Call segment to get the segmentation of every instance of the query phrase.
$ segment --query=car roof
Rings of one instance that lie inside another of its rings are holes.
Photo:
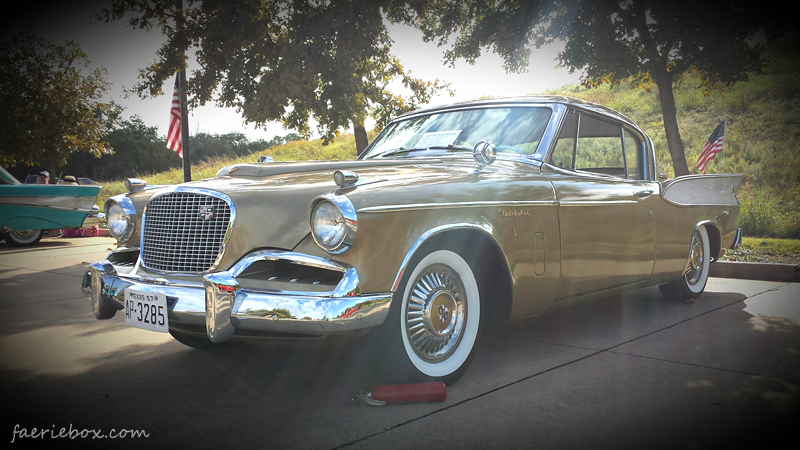
[[[638,127],[634,122],[624,115],[608,107],[580,99],[563,96],[540,95],[536,96],[529,96],[498,98],[481,99],[421,109],[403,114],[397,117],[397,119],[443,111],[474,107],[508,105],[562,104],[569,107],[574,107],[590,111],[618,119],[631,125],[638,129]]]

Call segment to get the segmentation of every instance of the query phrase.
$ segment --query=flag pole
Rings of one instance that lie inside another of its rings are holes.
[[[189,145],[188,109],[187,104],[186,75],[185,62],[184,67],[178,74],[179,78],[180,109],[181,115],[181,137],[182,157],[184,182],[191,182],[191,159]],[[179,33],[183,31],[183,22],[184,18],[183,9],[183,0],[176,0],[177,13],[176,27]],[[185,60],[185,53],[183,59]]]
[[[723,149],[721,148],[719,153],[718,168],[718,173],[721,173],[721,169],[722,151]],[[722,135],[724,136],[726,135],[727,123],[727,119],[724,119],[723,131]]]
[[[187,96],[185,87],[186,79],[185,70],[179,72],[179,85],[180,99],[181,121],[181,137],[182,157],[184,182],[188,182],[191,181],[191,161],[189,143],[188,110],[186,103],[187,101]]]

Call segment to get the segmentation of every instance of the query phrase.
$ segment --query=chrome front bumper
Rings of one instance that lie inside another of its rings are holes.
[[[392,293],[361,294],[357,274],[354,268],[335,263],[326,259],[285,251],[258,251],[247,256],[227,271],[208,274],[202,277],[202,281],[180,281],[145,273],[139,270],[138,261],[131,267],[105,260],[92,263],[82,283],[84,289],[90,296],[97,319],[112,317],[116,311],[124,309],[126,289],[134,289],[141,292],[163,293],[167,297],[170,327],[184,325],[204,327],[211,342],[223,342],[235,336],[258,337],[258,332],[321,335],[366,329],[382,324],[388,314]],[[341,279],[333,290],[323,292],[303,290],[259,290],[241,286],[240,278],[251,265],[267,261],[309,267],[341,273]],[[113,252],[108,259],[115,259]]]

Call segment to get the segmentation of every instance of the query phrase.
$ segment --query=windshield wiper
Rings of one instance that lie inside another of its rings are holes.
[[[402,147],[386,151],[379,154],[371,157],[370,159],[375,158],[381,158],[389,156],[393,156],[398,154],[407,153],[418,151],[423,151],[435,149],[442,149],[450,151],[468,151],[472,153],[473,149],[469,147],[458,145],[451,144],[446,146],[432,146],[417,148],[405,149]]]

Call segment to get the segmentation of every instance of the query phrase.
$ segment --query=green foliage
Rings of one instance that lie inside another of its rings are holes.
[[[728,250],[722,260],[753,262],[767,262],[790,263],[797,264],[800,260],[800,240],[792,239],[771,239],[744,237],[739,248],[735,250]]]
[[[760,73],[751,74],[749,81],[721,87],[713,93],[705,93],[697,76],[689,74],[675,90],[678,117],[688,161],[694,163],[713,129],[727,117],[728,125],[722,157],[722,173],[745,173],[745,183],[767,188],[781,198],[800,184],[800,78],[796,75],[800,70],[800,38],[785,38],[768,45],[764,57],[773,62]],[[550,95],[564,95],[599,103],[625,114],[640,126],[653,140],[660,165],[669,176],[674,176],[665,141],[663,121],[655,94],[622,83],[616,86],[604,85],[594,88],[571,85],[543,92]],[[718,157],[709,164],[707,172],[717,172]],[[699,173],[692,164],[690,173]]]
[[[134,176],[130,174],[147,174],[182,168],[182,161],[174,152],[166,147],[165,140],[157,135],[157,127],[147,127],[138,116],[128,120],[123,121],[108,134],[107,138],[114,151],[97,158],[89,154],[74,154],[68,160],[67,164],[60,172],[76,176],[86,176],[96,181],[104,181]],[[242,156],[301,139],[296,133],[289,133],[285,137],[277,136],[270,140],[249,141],[243,133],[229,133],[221,135],[200,133],[190,137],[191,156],[193,164]]]
[[[132,173],[148,173],[181,167],[181,160],[176,156],[175,152],[166,148],[165,141],[158,136],[156,127],[147,127],[140,118],[135,117],[130,120],[124,120],[108,134],[107,139],[114,150],[98,158],[89,154],[78,154],[71,156],[62,170],[64,174],[91,178],[96,181],[116,179]]]
[[[160,96],[162,84],[185,67],[185,54],[192,48],[200,66],[188,81],[189,102],[193,105],[214,101],[220,106],[237,108],[247,122],[262,124],[269,121],[282,121],[286,128],[296,130],[306,138],[310,135],[310,121],[314,118],[325,143],[331,142],[341,129],[352,125],[362,137],[365,118],[371,115],[381,126],[400,113],[415,109],[443,89],[449,91],[448,85],[438,80],[430,82],[413,77],[390,52],[392,42],[384,22],[382,12],[392,2],[368,0],[303,1],[259,0],[190,2],[184,13],[175,9],[175,3],[166,1],[116,0],[98,15],[105,21],[124,20],[136,28],[159,28],[167,37],[154,62],[141,71],[141,81],[133,90],[141,96]],[[398,95],[387,88],[392,81],[401,84],[408,95]],[[357,143],[366,147],[365,138]]]
[[[0,164],[7,167],[15,165],[42,166],[55,173],[55,168],[64,164],[68,156],[76,152],[88,152],[96,156],[107,153],[110,148],[105,138],[118,113],[116,105],[99,101],[108,89],[104,69],[91,69],[86,55],[74,41],[61,45],[36,37],[29,31],[24,31],[7,42],[0,43]]]
[[[512,0],[500,2],[481,0],[431,0],[410,2],[403,14],[395,13],[391,18],[421,28],[426,39],[446,47],[445,62],[452,64],[460,58],[472,64],[486,47],[501,56],[507,71],[524,72],[529,62],[529,46],[563,42],[564,50],[559,53],[558,60],[561,66],[584,72],[583,86],[594,87],[609,84],[613,87],[623,83],[649,90],[654,85],[657,89],[664,126],[663,139],[669,152],[674,173],[681,175],[689,174],[676,109],[688,106],[676,104],[672,90],[689,74],[693,75],[693,85],[700,86],[706,94],[722,86],[747,80],[750,73],[761,70],[765,61],[760,58],[764,46],[749,44],[757,33],[766,29],[768,38],[795,26],[787,15],[773,14],[757,2],[741,1],[734,6],[722,1],[699,2],[690,0],[651,1],[641,0],[612,0],[608,1],[552,0],[544,1]]]
[[[737,195],[741,204],[739,221],[744,235],[751,236],[786,238],[800,238],[800,191],[796,191],[785,199],[777,197],[773,192],[763,188],[757,188],[746,192],[741,192]]]

